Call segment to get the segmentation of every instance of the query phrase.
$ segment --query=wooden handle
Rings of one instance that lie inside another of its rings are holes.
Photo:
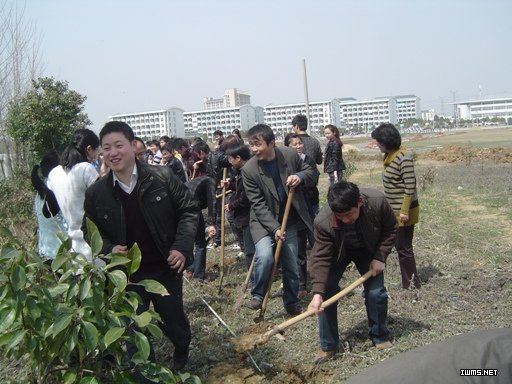
[[[220,273],[219,294],[222,289],[223,280],[224,276],[224,263],[225,241],[225,212],[224,208],[226,196],[226,188],[225,183],[222,188],[221,209],[221,233],[220,256]],[[228,169],[224,167],[223,172],[223,181],[227,179],[227,173]]]
[[[240,292],[234,305],[233,304],[233,309],[235,310],[239,308],[245,296],[245,291],[246,291],[249,284],[250,278],[253,272],[254,268],[255,259],[254,254],[245,280]]]
[[[372,272],[369,271],[338,293],[322,303],[320,307],[325,308],[331,305],[354,290],[358,286],[362,284],[372,276]],[[316,313],[314,310],[310,309],[278,325],[266,333],[265,335],[269,337],[274,335],[282,331],[288,327]]]

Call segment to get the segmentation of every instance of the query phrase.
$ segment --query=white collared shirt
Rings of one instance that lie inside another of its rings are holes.
[[[137,167],[134,163],[130,180],[130,184],[128,185],[125,184],[119,180],[114,172],[113,173],[113,182],[115,188],[116,181],[117,182],[123,191],[129,194],[133,191],[136,185],[138,177]]]

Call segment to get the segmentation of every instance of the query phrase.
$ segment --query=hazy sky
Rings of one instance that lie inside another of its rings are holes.
[[[111,114],[158,110],[177,105],[187,111],[202,109],[203,96],[221,97],[225,89],[234,87],[249,92],[253,105],[284,104],[305,101],[302,59],[306,60],[310,101],[328,100],[337,97],[353,97],[360,100],[392,95],[414,94],[422,98],[422,109],[435,108],[437,113],[444,111],[447,115],[452,109],[448,102],[484,97],[512,97],[512,0],[275,0],[271,1],[217,0],[132,0],[27,0],[25,18],[34,23],[41,38],[41,57],[45,75],[68,81],[71,88],[87,96],[86,109],[97,131]]]

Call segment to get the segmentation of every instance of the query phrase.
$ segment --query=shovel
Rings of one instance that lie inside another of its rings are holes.
[[[283,240],[280,238],[277,243],[276,249],[274,255],[274,262],[272,266],[272,270],[269,279],[266,289],[265,294],[260,311],[259,315],[254,320],[255,322],[259,322],[263,320],[264,314],[266,310],[268,299],[270,294],[271,288],[277,268],[279,260],[280,254],[283,244]],[[294,188],[290,188],[289,190],[286,204],[281,225],[281,233],[285,234],[286,229],[289,215],[293,199],[294,192]]]
[[[233,310],[238,310],[238,309],[241,305],[246,293],[247,288],[249,284],[250,278],[254,269],[255,258],[253,254],[252,260],[246,277],[246,278],[242,287],[233,306]]]
[[[316,313],[314,310],[310,309],[280,324],[263,334],[251,334],[238,337],[231,340],[237,353],[243,353],[265,343],[273,336],[283,331],[287,328],[308,317]],[[372,276],[372,272],[368,271],[344,289],[321,304],[321,308],[325,308],[337,301],[351,292],[358,286],[362,284]]]
[[[223,184],[221,198],[221,234],[220,257],[220,281],[218,293],[220,294],[222,290],[222,286],[224,277],[224,264],[225,242],[225,219],[226,217],[224,207],[226,199],[226,187],[224,183]],[[223,183],[227,178],[227,173],[228,169],[224,167],[223,172]]]

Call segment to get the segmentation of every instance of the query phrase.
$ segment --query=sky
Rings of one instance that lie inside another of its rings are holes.
[[[303,59],[306,64],[309,101],[317,101],[348,97],[365,100],[383,96],[414,94],[421,97],[421,109],[434,109],[437,114],[451,114],[454,108],[447,103],[473,99],[512,96],[512,50],[510,46],[512,35],[512,0],[261,0],[255,1],[231,0],[25,0],[25,18],[35,26],[41,45],[42,75],[67,81],[70,88],[86,96],[85,110],[97,132],[107,120],[109,115],[159,110],[177,106],[187,111],[201,110],[204,97],[220,98],[229,87],[250,93],[253,106],[305,102]]]

